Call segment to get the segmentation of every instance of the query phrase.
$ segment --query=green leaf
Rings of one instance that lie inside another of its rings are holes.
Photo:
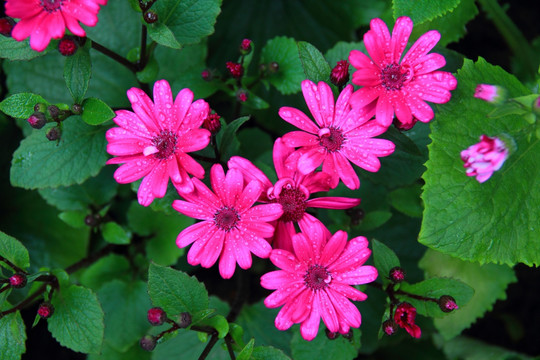
[[[329,83],[331,68],[327,61],[319,50],[311,44],[300,40],[297,45],[300,61],[301,61],[306,78],[316,83],[322,81]]]
[[[67,212],[62,212],[58,214],[58,217],[67,224],[72,227],[77,228],[82,228],[86,226],[85,221],[86,216],[86,212],[80,211],[65,211]]]
[[[388,194],[388,199],[390,204],[399,211],[407,215],[412,217],[416,217],[420,218],[422,216],[423,208],[420,196],[421,194],[421,186],[418,184],[413,184],[413,185],[406,187],[401,188],[394,190]]]
[[[249,342],[242,350],[238,355],[236,358],[238,360],[247,360],[251,359],[251,355],[254,349],[253,349],[255,341],[254,339],[251,339]]]
[[[130,278],[131,269],[129,262],[125,257],[115,254],[110,254],[104,257],[103,257],[88,267],[83,273],[80,278],[81,284],[97,291],[105,284],[115,279],[121,279],[126,280]]]
[[[359,231],[369,231],[378,228],[386,223],[392,216],[392,212],[385,210],[376,210],[374,211],[370,211],[366,213],[358,227]]]
[[[291,340],[292,358],[296,360],[330,359],[351,360],[356,358],[358,354],[358,349],[360,346],[360,332],[356,329],[353,330],[353,337],[350,341],[342,337],[341,336],[333,340],[329,340],[325,334],[325,326],[321,324],[317,337],[311,341],[307,341],[303,339],[299,331],[295,332]]]
[[[379,278],[384,281],[388,281],[389,274],[392,268],[400,266],[400,262],[397,256],[394,251],[380,241],[373,239],[372,243],[374,264],[377,269],[379,273]]]
[[[204,334],[193,331],[186,331],[180,330],[177,336],[161,343],[152,351],[152,360],[190,359],[198,359],[207,344],[199,339],[198,334]],[[223,340],[219,340],[217,344],[212,349],[206,358],[213,360],[230,360],[230,357],[228,353],[224,348]]]
[[[400,289],[406,292],[436,299],[444,295],[451,295],[459,306],[463,306],[470,300],[474,293],[473,288],[461,281],[455,279],[445,278],[430,278],[415,284],[402,283]],[[416,308],[418,313],[425,316],[436,317],[442,317],[449,314],[443,312],[435,302],[419,300],[405,296],[399,295],[402,300],[410,303]]]
[[[467,60],[457,75],[459,86],[453,93],[453,100],[442,106],[435,122],[431,122],[433,143],[429,146],[429,160],[426,164],[427,170],[423,177],[426,183],[422,196],[425,206],[424,216],[418,241],[427,246],[460,259],[471,261],[513,264],[522,262],[530,266],[540,263],[540,253],[538,246],[538,219],[540,215],[540,169],[540,140],[532,138],[530,142],[520,134],[529,125],[522,117],[512,115],[493,121],[485,117],[492,109],[491,104],[473,97],[476,85],[482,83],[497,84],[507,89],[510,97],[528,95],[528,91],[518,80],[500,68],[490,65],[480,58],[477,63]],[[481,134],[492,136],[506,134],[516,140],[517,151],[511,155],[500,170],[494,173],[486,183],[478,183],[474,177],[466,177],[460,152],[478,141]]]
[[[141,281],[129,282],[125,282],[118,280],[112,280],[101,287],[97,294],[105,315],[104,323],[105,325],[105,338],[108,345],[121,352],[125,352],[144,335],[150,326],[146,318],[146,314],[151,305],[147,292],[147,284]]]
[[[121,352],[109,345],[107,341],[104,341],[100,354],[90,354],[87,356],[87,360],[127,360],[125,359],[134,360],[150,360],[152,352],[144,351],[138,343],[130,347],[127,351]]]
[[[284,354],[282,350],[269,346],[259,346],[254,348],[250,358],[253,360],[291,360],[288,356]]]
[[[338,61],[344,60],[348,60],[349,55],[352,50],[358,50],[367,53],[363,42],[352,42],[348,43],[346,42],[340,41],[333,47],[325,53],[325,57],[328,63],[331,68],[335,66]],[[356,69],[350,65],[349,69],[349,73],[352,74]]]
[[[435,2],[428,0],[419,0],[412,2],[408,0],[393,0],[394,16],[395,19],[401,16],[409,16],[415,24],[420,24],[426,21],[431,20],[446,13],[446,12],[451,11],[458,6],[461,0],[440,0]]]
[[[46,54],[49,49],[48,48],[41,52],[36,51],[31,48],[28,40],[22,41],[17,41],[11,37],[1,36],[0,39],[0,58],[5,58],[9,60],[29,60]]]
[[[174,35],[174,34],[168,26],[160,22],[157,22],[153,24],[147,24],[148,32],[149,36],[155,41],[159,44],[165,46],[175,49],[181,49],[181,44],[177,40]]]
[[[502,300],[506,299],[505,291],[508,285],[517,280],[512,269],[504,265],[489,264],[481,265],[477,263],[466,262],[432,250],[428,250],[420,261],[419,266],[426,272],[427,276],[438,276],[451,277],[462,281],[474,287],[474,295],[467,304],[463,305],[458,303],[459,309],[442,318],[434,320],[435,326],[443,337],[448,340],[458,335],[488,311],[492,310],[493,306],[497,300]]]
[[[0,255],[8,260],[15,265],[24,270],[30,266],[28,250],[25,247],[20,241],[0,231]],[[1,265],[5,265],[2,261]]]
[[[73,116],[63,121],[63,133],[59,143],[48,141],[42,131],[34,131],[30,136],[23,140],[13,156],[10,178],[12,185],[30,189],[61,186],[65,186],[77,183],[81,183],[89,177],[96,175],[105,163],[107,156],[105,149],[106,140],[104,134],[106,129],[89,126],[80,121],[79,117]]]
[[[234,120],[229,124],[224,125],[221,130],[219,134],[217,139],[219,144],[220,152],[223,158],[227,158],[233,154],[236,153],[239,147],[239,143],[236,137],[236,133],[243,124],[250,119],[250,116],[244,116]]]
[[[26,349],[25,342],[27,337],[24,323],[19,311],[0,317],[0,340],[0,353],[2,356],[2,360],[19,360]]]
[[[86,42],[84,47],[79,48],[76,53],[71,56],[66,57],[64,68],[64,78],[75,103],[80,104],[84,97],[88,88],[92,69],[91,60],[89,50],[91,43],[90,41]]]
[[[227,320],[224,316],[220,315],[216,315],[209,318],[206,318],[199,322],[203,325],[209,326],[217,330],[218,334],[218,338],[221,339],[225,337],[228,334],[229,330],[229,324]]]
[[[131,234],[127,233],[118,223],[111,221],[102,225],[101,229],[104,240],[110,243],[115,244],[129,244],[131,239]]]
[[[30,93],[17,93],[19,94],[14,94],[0,102],[0,110],[6,114],[14,118],[18,118],[25,119],[31,116],[34,112],[34,106],[39,103],[48,104],[46,100],[40,96]]]
[[[104,314],[96,295],[89,289],[79,286],[74,285],[67,288],[62,288],[60,291],[54,292],[51,302],[55,308],[55,312],[48,320],[48,328],[52,335],[61,345],[69,348],[75,351],[86,353],[99,353],[103,339],[104,329],[104,324],[103,322]]]
[[[170,30],[174,36],[176,43],[184,45],[197,43],[214,32],[214,26],[217,16],[220,12],[221,0],[161,0],[152,5],[152,10],[156,12],[158,16],[158,24],[166,25]],[[152,30],[150,33],[153,39],[165,46],[169,46],[174,43],[169,34],[166,35],[166,39],[160,42],[153,37],[157,34],[162,35],[163,30],[160,32]]]
[[[298,48],[294,39],[285,37],[277,37],[268,41],[261,52],[261,63],[266,63],[277,62],[279,66],[279,70],[275,74],[269,75],[268,80],[271,84],[277,88],[281,93],[286,95],[296,93],[301,90],[301,81],[305,79],[303,72],[302,63],[298,55]]]
[[[115,115],[114,111],[104,102],[102,100],[95,98],[89,98],[85,99],[82,105],[83,107],[82,119],[88,124],[93,125],[99,125],[113,118]]]
[[[140,206],[137,202],[133,202],[129,208],[127,215],[128,223],[131,229],[136,233],[141,236],[147,237],[146,244],[146,251],[148,259],[160,265],[166,266],[175,264],[180,256],[184,254],[185,250],[180,248],[176,244],[175,239],[181,231],[194,223],[194,219],[184,215],[177,213],[170,215],[160,212],[153,211],[152,209]]]
[[[441,347],[448,359],[479,360],[487,359],[494,360],[538,360],[538,357],[532,357],[522,354],[497,346],[488,344],[482,341],[462,336],[456,338],[451,341],[444,341],[440,336],[434,335],[434,342],[437,347]]]
[[[208,294],[203,283],[201,283],[194,277],[189,277],[186,273],[169,268],[160,266],[152,263],[149,269],[148,280],[149,294],[154,306],[160,306],[170,315],[180,314],[182,312],[187,312],[194,313],[208,308]]]

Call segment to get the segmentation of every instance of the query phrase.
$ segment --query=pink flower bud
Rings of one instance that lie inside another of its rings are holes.
[[[482,183],[488,180],[494,172],[500,169],[507,158],[508,158],[509,152],[504,142],[496,137],[491,138],[483,134],[480,138],[480,142],[469,147],[461,152],[461,158],[464,162],[467,176],[476,176],[476,180],[481,183]]]
[[[25,274],[21,273],[16,273],[9,278],[9,283],[11,287],[16,288],[24,288],[27,283],[27,278]]]
[[[0,18],[0,34],[1,34],[7,37],[11,37],[11,33],[15,24],[14,20],[8,17],[2,17],[4,18]]]
[[[246,102],[248,99],[248,94],[245,90],[241,89],[236,94],[238,100],[241,102]]]
[[[53,315],[54,311],[54,306],[51,304],[47,302],[45,302],[41,304],[40,305],[37,312],[39,316],[45,319],[49,318]]]
[[[251,43],[253,42],[249,39],[243,39],[240,45],[240,51],[243,55],[247,55],[252,49]]]
[[[342,87],[349,81],[350,77],[348,70],[349,70],[349,64],[347,60],[340,60],[342,61],[338,61],[336,65],[332,70],[330,76],[331,83],[339,87]]]
[[[226,66],[230,74],[233,78],[240,78],[243,76],[244,70],[242,65],[238,63],[228,62],[227,61]]]
[[[203,122],[202,127],[210,131],[213,135],[217,133],[221,128],[220,116],[219,115],[215,113],[210,113]]]
[[[392,282],[397,283],[401,282],[405,279],[406,275],[406,272],[400,267],[395,267],[391,269],[389,273],[389,277]]]
[[[383,322],[382,326],[383,330],[386,335],[390,336],[395,334],[398,328],[398,325],[394,321],[389,319],[384,322]]]
[[[75,54],[79,46],[78,42],[76,41],[74,37],[70,36],[65,36],[65,37],[61,39],[58,45],[58,49],[60,53],[64,56],[71,56]]]
[[[448,313],[459,308],[454,298],[448,295],[443,295],[437,301],[440,308],[442,312]]]
[[[506,96],[506,90],[498,86],[486,84],[480,84],[476,86],[474,97],[491,103],[499,103],[505,100]]]
[[[162,325],[167,319],[167,315],[163,309],[159,307],[155,307],[150,309],[149,309],[147,313],[147,318],[151,325],[156,326]]]
[[[39,129],[43,128],[47,122],[45,115],[41,112],[34,112],[27,120],[28,124],[29,123],[32,128]]]

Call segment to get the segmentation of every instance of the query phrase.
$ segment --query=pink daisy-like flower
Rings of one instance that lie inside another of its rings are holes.
[[[480,142],[469,147],[461,152],[461,158],[464,162],[467,176],[476,176],[476,180],[481,183],[482,183],[488,180],[494,172],[500,169],[509,155],[509,152],[504,142],[498,138],[482,135],[480,138]]]
[[[279,218],[283,212],[280,204],[266,204],[253,206],[261,194],[262,186],[259,181],[251,181],[245,187],[242,173],[236,169],[230,169],[225,176],[222,166],[217,164],[211,168],[210,179],[214,193],[198,179],[193,179],[195,192],[182,194],[187,201],[175,200],[172,205],[174,209],[183,214],[203,221],[197,223],[183,230],[177,237],[177,244],[181,249],[193,243],[188,253],[187,260],[192,265],[200,265],[206,268],[211,267],[219,259],[219,272],[224,279],[231,278],[234,273],[236,262],[243,269],[250,269],[252,262],[251,253],[262,258],[267,258],[271,251],[271,246],[264,238],[272,237],[275,228],[268,223]]]
[[[138,191],[138,200],[141,205],[148,206],[156,198],[163,197],[166,193],[169,177],[178,191],[188,192],[193,190],[193,185],[188,173],[199,178],[204,178],[204,168],[186,153],[204,149],[210,141],[210,131],[200,128],[209,111],[209,106],[203,99],[193,102],[193,92],[188,89],[181,90],[174,101],[169,84],[165,79],[154,83],[154,103],[141,89],[132,88],[126,92],[134,111],[118,110],[113,121],[120,126],[109,129],[106,134],[108,153],[117,157],[110,159],[106,164],[115,164],[126,163],[115,170],[114,177],[118,183],[130,183],[144,177]]]
[[[347,209],[361,204],[359,199],[340,197],[324,197],[309,199],[312,193],[330,190],[330,175],[320,172],[315,172],[305,175],[298,171],[297,165],[298,153],[283,144],[282,138],[278,138],[274,144],[273,155],[274,163],[278,180],[274,185],[262,171],[247,159],[236,156],[232,157],[228,163],[229,168],[239,169],[243,174],[246,181],[258,180],[264,188],[258,201],[270,203],[276,202],[282,205],[283,215],[277,220],[275,233],[271,241],[274,249],[278,248],[293,252],[292,238],[296,233],[295,224],[297,223],[302,231],[314,226],[325,227],[319,220],[305,211],[309,208]]]
[[[394,114],[402,124],[409,124],[413,121],[413,117],[423,122],[429,122],[434,116],[433,110],[425,101],[436,103],[447,103],[451,97],[450,90],[456,89],[457,81],[453,75],[448,72],[434,71],[445,66],[446,62],[442,55],[435,53],[428,54],[440,39],[439,32],[432,30],[421,36],[412,46],[400,62],[401,57],[413,28],[413,23],[409,17],[399,17],[396,22],[391,36],[385,23],[380,19],[372,19],[370,25],[371,29],[364,35],[364,42],[371,59],[360,51],[356,50],[351,51],[349,58],[350,63],[358,70],[353,73],[352,83],[364,86],[354,93],[350,100],[354,108],[376,104],[376,120],[382,125],[388,127],[392,122]]]
[[[300,329],[302,337],[308,341],[316,338],[321,318],[330,332],[348,333],[351,327],[358,328],[361,323],[361,315],[357,308],[348,300],[363,301],[368,296],[351,286],[373,282],[377,277],[377,270],[372,266],[362,266],[372,253],[367,247],[369,243],[365,237],[356,237],[347,242],[347,232],[337,231],[329,240],[319,228],[314,228],[302,233],[296,234],[293,241],[294,253],[278,249],[271,252],[270,259],[280,270],[262,275],[261,282],[263,288],[276,290],[263,301],[268,308],[283,306],[275,320],[275,326],[280,330],[287,330],[295,323],[301,323]]]
[[[353,89],[352,85],[347,85],[340,94],[335,105],[332,91],[328,84],[320,81],[317,86],[309,80],[303,80],[302,85],[302,90],[309,109],[315,120],[316,124],[301,111],[290,107],[283,107],[278,111],[281,118],[302,130],[288,133],[283,136],[283,143],[290,147],[299,147],[302,154],[298,160],[298,170],[304,174],[309,174],[322,164],[322,170],[332,176],[332,187],[336,187],[340,178],[349,189],[358,189],[360,185],[359,179],[349,161],[366,170],[373,172],[379,171],[380,165],[379,157],[390,155],[394,150],[394,145],[390,140],[372,138],[385,132],[387,128],[374,121],[369,121],[373,113],[365,108],[361,109],[352,109],[349,102]]]
[[[20,42],[30,36],[30,44],[31,48],[37,51],[43,51],[48,45],[52,37],[57,40],[64,36],[66,26],[73,34],[81,37],[86,36],[84,29],[80,26],[79,21],[88,26],[95,26],[98,21],[97,15],[100,9],[100,5],[106,5],[108,0],[7,0],[5,6],[6,14],[14,18],[19,18],[20,20],[15,26],[12,32],[12,37]]]

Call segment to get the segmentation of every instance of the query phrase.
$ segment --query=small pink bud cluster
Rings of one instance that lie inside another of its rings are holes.
[[[492,175],[496,171],[500,169],[509,155],[509,151],[503,141],[496,137],[490,137],[485,135],[481,135],[480,142],[469,147],[461,152],[461,158],[464,162],[467,176],[476,176],[476,180],[481,183],[487,181]]]
[[[485,84],[478,84],[475,90],[474,97],[491,103],[500,103],[506,99],[506,90],[503,88],[495,85]]]
[[[27,282],[27,278],[25,274],[21,273],[16,273],[9,278],[9,283],[11,287],[16,288],[22,288],[26,286]]]
[[[4,18],[0,18],[0,34],[1,34],[7,37],[11,37],[11,33],[15,24],[14,20],[12,18],[6,17],[2,17]]]
[[[149,309],[147,313],[147,318],[151,325],[156,326],[162,325],[167,319],[167,315],[163,309],[159,307],[155,307],[150,309]]]
[[[349,71],[349,64],[347,60],[342,60],[337,62],[336,66],[332,69],[330,76],[330,81],[335,85],[341,88],[342,87],[348,82],[350,78]]]
[[[240,50],[241,54],[246,55],[250,52],[251,52],[252,48],[251,43],[253,42],[249,39],[243,39],[240,45]]]
[[[214,135],[220,131],[221,127],[220,116],[216,113],[209,113],[207,117],[205,119],[202,125],[202,127],[208,130]]]
[[[400,267],[395,267],[391,269],[389,273],[389,277],[392,282],[397,283],[404,281],[406,274],[405,270]]]
[[[44,302],[40,304],[40,305],[37,312],[40,317],[44,319],[48,319],[49,318],[53,315],[54,311],[54,306],[51,304],[47,302]]]
[[[455,300],[452,296],[447,295],[443,295],[437,301],[440,308],[442,312],[448,313],[459,308]]]
[[[238,79],[242,77],[244,73],[244,69],[242,65],[238,63],[230,62],[230,61],[226,63],[226,65],[227,69],[232,77]]]
[[[79,47],[79,42],[72,36],[64,36],[60,41],[58,44],[58,51],[64,56],[70,56],[74,55],[77,51]]]

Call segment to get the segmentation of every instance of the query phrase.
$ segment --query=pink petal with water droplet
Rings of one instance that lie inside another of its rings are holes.
[[[321,310],[319,306],[319,301],[313,301],[312,311],[309,317],[304,321],[302,323],[300,327],[300,331],[302,336],[305,340],[309,341],[313,340],[316,336],[318,332],[320,321],[320,316]]]
[[[422,57],[432,50],[439,40],[441,36],[439,32],[435,30],[431,30],[421,36],[413,45],[406,54],[402,60],[402,64],[412,64],[416,63],[419,58]]]
[[[318,128],[312,120],[300,110],[290,107],[281,107],[278,112],[280,117],[284,120],[302,130],[315,134],[318,132]]]

